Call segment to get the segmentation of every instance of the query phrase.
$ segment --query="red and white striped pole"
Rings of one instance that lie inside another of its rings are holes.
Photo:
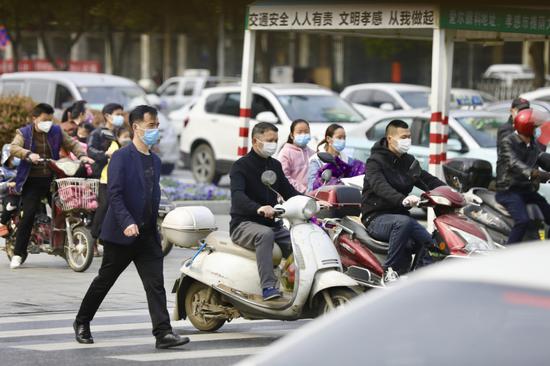
[[[251,113],[252,95],[251,89],[253,80],[254,68],[255,42],[255,32],[245,28],[244,38],[241,80],[240,109],[240,126],[238,134],[238,156],[242,156],[246,155],[248,151],[249,129]]]

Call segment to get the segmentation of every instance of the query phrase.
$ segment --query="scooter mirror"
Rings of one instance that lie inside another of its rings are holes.
[[[336,162],[334,156],[329,153],[325,152],[319,152],[318,155],[319,158],[322,162],[327,163],[331,163],[335,164]]]
[[[325,183],[327,183],[332,177],[332,171],[330,169],[326,169],[322,172],[321,177],[322,181]]]
[[[265,185],[270,187],[275,184],[276,180],[277,180],[277,176],[275,172],[271,170],[266,170],[266,171],[262,173],[261,178],[262,183]]]
[[[409,176],[415,180],[416,180],[421,177],[422,170],[418,161],[418,160],[415,159],[409,168]]]

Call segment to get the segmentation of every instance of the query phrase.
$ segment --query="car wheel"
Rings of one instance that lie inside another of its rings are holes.
[[[208,144],[202,144],[193,150],[191,158],[191,168],[193,176],[196,182],[201,183],[214,183],[216,178],[220,178],[216,172],[216,163],[213,150]]]
[[[173,171],[175,168],[175,164],[162,164],[161,167],[161,175],[170,175]]]

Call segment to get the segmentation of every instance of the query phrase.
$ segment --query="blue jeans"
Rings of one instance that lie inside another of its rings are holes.
[[[413,253],[419,254],[423,257],[418,262],[420,266],[431,263],[431,259],[425,249],[433,243],[432,235],[413,218],[407,215],[387,214],[382,214],[372,219],[367,228],[369,235],[378,240],[389,242],[389,251],[385,262],[383,265],[384,269],[391,268],[401,274],[405,273],[410,269],[411,259]]]
[[[550,225],[550,206],[544,197],[536,192],[507,190],[509,191],[499,192],[496,195],[496,201],[506,208],[514,220],[514,225],[509,235],[508,242],[507,244],[512,244],[521,242],[527,231],[530,220],[527,210],[527,204],[534,204],[538,205],[542,212],[546,223]]]

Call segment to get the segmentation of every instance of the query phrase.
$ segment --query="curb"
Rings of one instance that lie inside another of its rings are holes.
[[[230,200],[219,200],[215,201],[197,200],[188,200],[186,201],[176,201],[172,202],[178,207],[193,206],[202,206],[206,207],[210,209],[214,215],[229,215],[231,203]]]

